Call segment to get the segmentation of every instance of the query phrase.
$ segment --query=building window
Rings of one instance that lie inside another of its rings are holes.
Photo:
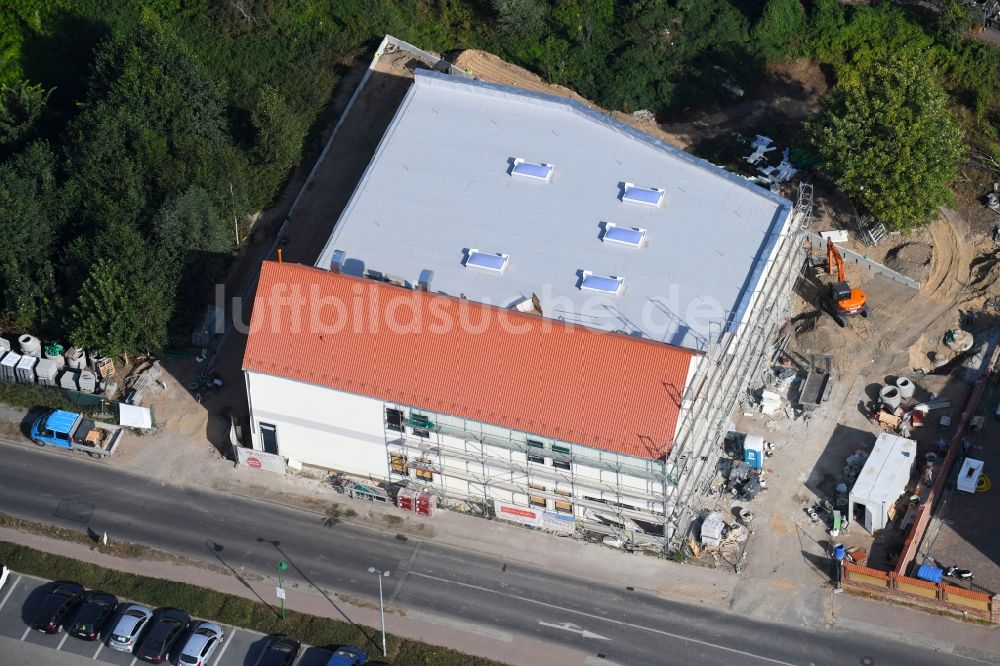
[[[417,428],[413,428],[412,431],[414,436],[422,438],[429,438],[430,434],[428,430],[424,429]]]
[[[559,469],[567,470],[571,470],[571,464],[569,461],[565,461],[556,459],[552,459],[552,466]]]
[[[529,439],[526,442],[528,450],[527,451],[527,460],[532,463],[543,464],[545,463],[545,459],[541,452],[544,451],[544,444],[538,441]]]
[[[407,460],[405,455],[401,453],[395,452],[390,454],[390,465],[392,473],[402,474],[406,474],[406,466]]]
[[[544,496],[529,495],[529,502],[530,506],[544,509],[547,508],[547,500]],[[546,489],[544,485],[529,483],[529,488],[540,491],[545,491]]]
[[[556,445],[552,445],[552,452],[568,455],[572,452],[570,451],[569,447],[562,446]]]
[[[574,514],[573,505],[571,502],[563,500],[557,500],[553,502],[555,510],[560,513]],[[571,491],[561,490],[556,489],[555,494],[565,497],[571,497],[572,495]]]
[[[386,408],[386,413],[387,429],[399,432],[404,432],[403,421],[404,416],[401,410],[390,408]]]

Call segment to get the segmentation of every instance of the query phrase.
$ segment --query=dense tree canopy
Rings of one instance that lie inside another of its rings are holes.
[[[957,163],[963,151],[962,132],[948,109],[948,97],[925,64],[913,59],[899,59],[885,63],[875,63],[855,77],[841,82],[824,103],[823,112],[808,123],[807,131],[826,171],[840,188],[860,206],[893,228],[906,229],[922,224],[934,208],[950,200],[949,185],[957,175]]]

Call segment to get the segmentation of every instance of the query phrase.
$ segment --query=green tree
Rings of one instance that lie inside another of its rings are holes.
[[[65,218],[65,209],[56,176],[56,158],[47,143],[35,142],[0,167],[0,218],[3,230],[3,250],[0,254],[0,311],[7,322],[17,330],[40,332],[46,329],[56,310],[56,293],[52,257],[56,250],[58,237]]]
[[[516,40],[533,40],[539,38],[545,30],[546,4],[537,0],[493,0],[492,4],[497,18],[497,28],[503,37]]]
[[[935,25],[936,30],[941,37],[950,40],[956,40],[972,27],[973,21],[972,14],[967,3],[960,0],[939,0],[939,11]]]
[[[145,242],[134,225],[111,222],[99,235],[93,252],[97,258],[92,264],[75,303],[71,307],[67,328],[72,344],[98,350],[111,355],[161,349],[166,341],[168,321],[171,315],[173,285],[165,271],[168,267],[160,253]]]
[[[281,185],[288,173],[298,162],[301,154],[302,142],[307,128],[301,118],[292,112],[278,91],[269,85],[260,91],[251,114],[251,121],[256,134],[252,156],[255,164],[260,170],[261,176],[257,179],[260,191],[255,193],[255,199],[264,201]]]
[[[35,131],[36,125],[44,110],[51,91],[44,90],[41,85],[33,85],[24,80],[11,85],[0,85],[0,146],[11,146],[31,137]]]
[[[804,39],[807,33],[807,19],[806,14],[799,0],[768,0],[760,17],[751,33],[755,47],[766,61],[785,60],[796,57],[802,53]]]
[[[912,59],[902,59],[887,63],[876,63],[857,77],[838,84],[824,103],[822,111],[807,122],[806,131],[826,171],[838,186],[860,206],[895,230],[923,225],[934,208],[949,201],[951,196],[948,187],[957,174],[957,165],[964,149],[960,127],[947,107],[947,95],[925,63]]]

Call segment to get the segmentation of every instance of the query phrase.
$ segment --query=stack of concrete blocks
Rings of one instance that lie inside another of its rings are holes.
[[[34,384],[36,381],[36,366],[39,360],[36,356],[24,355],[21,358],[16,367],[16,382],[22,384]]]
[[[87,393],[95,393],[97,386],[97,376],[93,371],[87,370],[81,371],[78,379],[79,385],[79,391]]]
[[[0,358],[4,355],[5,352],[10,351],[11,347],[10,342],[6,338],[0,337]]]
[[[0,361],[0,379],[8,383],[15,383],[17,380],[16,368],[22,357],[21,355],[15,352],[7,352]]]
[[[38,384],[45,386],[58,386],[57,380],[59,369],[57,362],[51,359],[43,358],[38,360],[35,368]]]
[[[66,370],[60,377],[59,383],[60,387],[66,390],[71,390],[75,391],[79,390],[79,382],[80,370]]]

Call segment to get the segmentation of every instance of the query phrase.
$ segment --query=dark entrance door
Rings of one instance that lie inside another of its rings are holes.
[[[260,423],[262,447],[266,453],[277,454],[279,453],[276,435],[276,428],[273,424]]]

